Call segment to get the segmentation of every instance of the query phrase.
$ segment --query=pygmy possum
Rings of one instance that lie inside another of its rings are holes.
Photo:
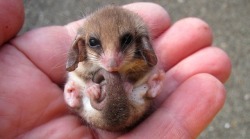
[[[125,131],[130,129],[136,125],[146,117],[149,113],[153,98],[157,96],[161,90],[164,74],[163,70],[157,66],[157,57],[152,47],[149,33],[147,27],[142,18],[135,13],[118,6],[107,6],[86,17],[79,29],[75,39],[69,51],[67,59],[66,68],[68,72],[68,78],[64,90],[64,97],[66,102],[70,109],[74,111],[78,115],[91,127],[111,131]]]

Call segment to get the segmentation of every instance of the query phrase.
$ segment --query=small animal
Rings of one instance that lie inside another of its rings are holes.
[[[152,100],[158,95],[161,89],[164,76],[164,72],[157,65],[157,57],[152,47],[149,33],[147,27],[142,18],[135,13],[118,6],[108,6],[98,10],[86,18],[80,27],[77,35],[69,51],[66,66],[68,73],[68,77],[64,91],[64,97],[67,105],[87,123],[94,128],[98,128],[110,131],[122,131],[129,130],[141,121],[149,112]]]

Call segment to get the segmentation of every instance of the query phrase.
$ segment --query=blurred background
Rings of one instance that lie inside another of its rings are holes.
[[[232,61],[233,68],[231,78],[226,82],[227,95],[227,99],[223,108],[213,121],[199,137],[199,139],[250,139],[250,91],[250,75],[249,77],[250,68],[250,0],[173,0],[154,0],[156,1],[151,1],[159,4],[168,11],[173,22],[183,18],[191,16],[200,18],[207,22],[212,27],[214,35],[214,44],[227,52]],[[120,5],[135,2],[134,0],[124,0],[122,1],[110,0],[37,0],[24,0],[26,12],[25,10],[26,18],[25,23],[20,33],[25,32],[34,28],[51,25],[63,25],[75,20],[77,20],[90,13],[98,8],[108,4],[113,4]]]

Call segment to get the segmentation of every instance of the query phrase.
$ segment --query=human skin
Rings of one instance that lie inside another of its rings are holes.
[[[0,76],[0,138],[58,138],[62,139],[67,138],[130,138],[195,138],[205,129],[222,107],[224,103],[226,92],[223,83],[228,79],[231,69],[231,64],[227,54],[217,47],[212,46],[212,32],[208,25],[202,20],[195,18],[188,18],[182,19],[171,25],[169,16],[165,10],[158,5],[150,3],[136,3],[123,6],[138,13],[145,21],[148,25],[153,38],[153,44],[160,64],[166,72],[165,76],[164,87],[161,93],[155,100],[155,111],[144,121],[132,130],[127,133],[112,133],[95,129],[91,129],[83,124],[77,117],[71,114],[67,108],[63,98],[63,84],[65,83],[66,75],[65,64],[67,52],[75,36],[77,29],[83,20],[76,21],[64,26],[53,26],[35,29],[15,37],[23,22],[23,6],[21,1],[10,1],[0,0],[1,13],[6,16],[0,16],[0,27],[6,26],[5,21],[11,21],[7,29],[1,30],[0,37]],[[10,7],[16,8],[5,9],[6,5]]]

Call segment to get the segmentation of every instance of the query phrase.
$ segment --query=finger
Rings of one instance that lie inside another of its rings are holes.
[[[159,95],[156,100],[156,106],[160,105],[167,97],[170,93],[175,91],[176,88],[184,82],[184,81],[193,76],[200,73],[207,73],[212,75],[216,78],[222,82],[225,82],[229,77],[231,70],[231,64],[229,58],[225,52],[220,49],[216,47],[207,47],[198,51],[192,55],[181,61],[167,72],[166,73],[163,90],[163,92],[159,94]]]
[[[141,16],[148,26],[149,31],[153,39],[157,38],[159,36],[170,27],[171,23],[170,17],[166,10],[164,8],[157,4],[148,2],[136,2],[138,3],[134,3],[126,5],[123,7],[134,12]],[[155,12],[150,12],[150,11],[154,11]]]
[[[53,82],[59,83],[64,83],[66,70],[65,69],[65,65],[67,53],[72,41],[75,36],[75,32],[76,28],[78,28],[81,21],[78,21],[67,25],[64,29],[64,27],[58,27],[58,26],[42,28],[31,31],[23,35],[12,41],[12,44],[18,48],[22,52],[40,69],[50,77]],[[129,5],[125,7],[129,9],[131,6],[131,10],[138,8],[137,9],[140,9],[138,13],[142,13],[145,12],[143,16],[147,16],[147,22],[152,25],[159,21],[161,18],[162,22],[159,23],[157,28],[153,29],[155,35],[158,35],[169,26],[169,19],[166,12],[159,5],[147,3],[143,4],[144,3],[137,3]],[[152,13],[148,11],[152,10],[156,11]],[[150,13],[151,19],[149,19],[149,13]]]
[[[157,38],[160,35],[166,30],[168,29],[171,23],[170,18],[168,14],[163,7],[154,3],[144,2],[137,2],[132,4],[124,5],[123,7],[131,11],[136,13],[140,16],[141,16],[148,26],[149,31],[152,38],[153,39]],[[83,20],[79,20],[71,23],[65,26],[67,29],[71,38],[74,38],[76,36],[77,30],[83,24],[84,20],[83,18]],[[153,13],[148,11],[154,11]]]
[[[154,46],[155,44],[155,49],[160,62],[163,66],[165,70],[168,70],[184,58],[190,55],[200,49],[211,45],[212,43],[212,33],[209,27],[206,23],[199,19],[195,18],[187,18],[179,21],[174,24],[158,38],[155,41]]]
[[[225,91],[224,87],[222,83],[212,76],[208,74],[198,74],[191,77],[184,82],[164,103],[158,110],[134,130],[123,138],[187,138],[196,138],[200,133],[210,122],[222,107],[224,103],[225,99]]]
[[[140,16],[141,16],[148,26],[149,31],[153,38],[153,39],[157,37],[163,33],[166,29],[168,29],[171,23],[170,18],[168,14],[165,10],[164,8],[159,5],[153,3],[145,2],[136,2],[138,3],[127,4],[129,5],[124,5],[123,7],[131,11],[136,13]],[[66,26],[67,29],[71,37],[73,38],[76,36],[77,30],[83,24],[84,20],[80,20],[71,23]],[[153,11],[155,12],[150,12]]]
[[[23,4],[21,0],[17,1],[12,1],[0,0],[0,14],[1,12],[0,21],[0,46],[11,38],[17,34],[17,33],[21,28],[24,21],[24,9]]]

